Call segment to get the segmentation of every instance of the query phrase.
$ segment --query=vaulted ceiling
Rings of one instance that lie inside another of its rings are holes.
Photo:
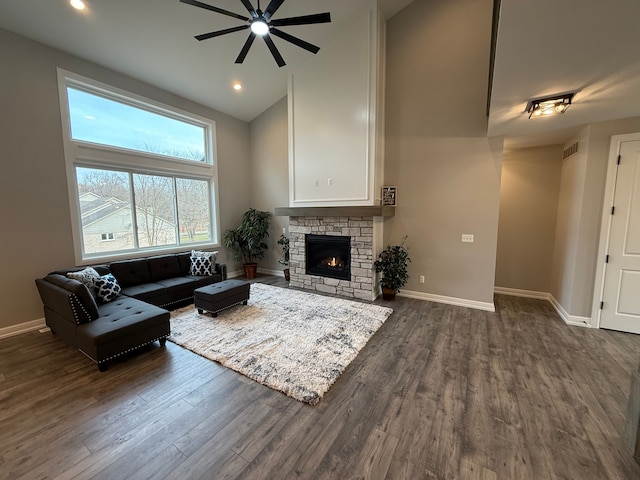
[[[311,57],[311,53],[277,38],[275,42],[288,65],[278,68],[264,42],[256,41],[242,66],[234,63],[248,33],[243,31],[198,42],[193,35],[240,25],[240,20],[181,3],[177,0],[84,0],[88,7],[82,12],[71,9],[65,0],[22,0],[0,3],[0,27],[113,69],[243,120],[250,121],[286,94],[288,71]],[[539,0],[534,2],[502,0],[487,135],[508,137],[513,145],[523,146],[563,142],[585,124],[640,115],[640,2],[628,0]],[[280,18],[330,11],[332,23],[281,28],[289,33],[321,47],[328,44],[370,5],[372,0],[287,0],[273,17]],[[577,91],[573,104],[566,114],[554,118],[530,120],[523,112],[528,99],[567,91]],[[412,0],[378,0],[383,13],[388,19],[409,4]],[[240,0],[205,0],[212,5],[247,16]],[[236,93],[231,85],[237,81],[244,87]],[[465,28],[461,24],[450,28]]]

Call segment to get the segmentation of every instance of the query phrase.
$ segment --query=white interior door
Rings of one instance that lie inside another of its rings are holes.
[[[608,260],[605,271],[600,327],[640,334],[640,141],[629,141],[620,143],[620,155],[617,170],[615,190],[608,247]]]

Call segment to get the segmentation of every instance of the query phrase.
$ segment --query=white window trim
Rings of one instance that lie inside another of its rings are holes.
[[[219,187],[215,121],[178,109],[130,92],[125,91],[63,69],[57,68],[59,98],[63,135],[63,142],[75,260],[78,265],[104,260],[110,261],[157,254],[182,252],[194,248],[208,249],[220,247],[219,199],[218,195]],[[83,250],[82,229],[79,220],[80,214],[75,166],[120,169],[142,173],[177,175],[184,178],[209,179],[211,187],[210,204],[212,241],[194,244],[142,249],[131,252],[85,254]],[[205,145],[207,162],[197,162],[123,148],[113,147],[81,141],[72,140],[67,92],[67,85],[79,87],[102,94],[110,98],[190,123],[205,127]],[[130,158],[135,157],[137,162],[132,164]]]

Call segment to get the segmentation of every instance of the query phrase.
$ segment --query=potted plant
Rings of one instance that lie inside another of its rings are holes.
[[[271,217],[271,213],[250,208],[242,216],[240,225],[236,229],[226,231],[223,238],[223,242],[224,246],[233,250],[235,261],[242,261],[246,278],[255,278],[257,269],[257,261],[264,258],[268,246],[263,240],[269,236],[269,222]]]
[[[407,237],[405,236],[400,245],[389,245],[378,255],[378,259],[374,263],[375,272],[382,273],[380,281],[384,300],[395,300],[395,296],[401,287],[405,285],[409,278],[407,268],[410,261],[409,255],[404,243]]]
[[[288,267],[289,265],[289,238],[282,234],[281,233],[280,239],[276,242],[282,247],[282,251],[283,257],[279,262],[284,266],[284,274],[286,281],[290,281],[290,271]]]

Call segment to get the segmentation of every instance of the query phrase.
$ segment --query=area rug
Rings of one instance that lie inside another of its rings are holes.
[[[198,314],[193,305],[171,312],[171,335],[169,340],[202,356],[215,361],[271,388],[278,390],[295,399],[313,405],[318,403],[322,397],[392,312],[392,308],[256,283],[250,287],[250,298],[247,306],[239,305],[220,312],[216,319],[209,313]]]

